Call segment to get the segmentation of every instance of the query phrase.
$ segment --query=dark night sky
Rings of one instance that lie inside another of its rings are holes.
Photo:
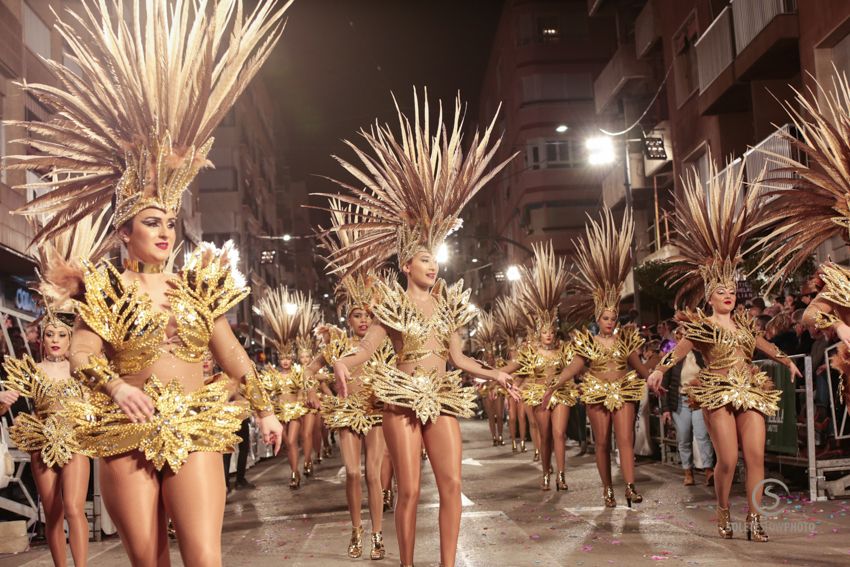
[[[344,177],[345,173],[329,156],[334,153],[352,157],[340,140],[355,137],[357,131],[376,119],[391,120],[395,117],[390,92],[398,97],[403,109],[412,102],[412,86],[427,86],[432,100],[437,97],[450,102],[458,90],[469,104],[468,117],[474,120],[479,92],[501,9],[502,0],[296,0],[289,10],[288,24],[281,42],[262,72],[280,109],[277,130],[285,136],[285,147],[281,149],[282,160],[290,166],[293,180],[307,179],[309,191],[330,190],[332,186],[314,174]]]

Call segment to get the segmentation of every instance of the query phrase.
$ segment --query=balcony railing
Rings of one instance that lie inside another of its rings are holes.
[[[746,179],[751,183],[757,182],[764,175],[775,179],[780,176],[770,173],[772,169],[787,165],[782,159],[802,161],[803,156],[799,150],[792,145],[793,144],[780,133],[793,134],[792,125],[784,124],[776,133],[772,134],[751,148],[746,154]]]
[[[619,47],[594,83],[594,95],[597,113],[602,113],[615,101],[617,96],[626,86],[632,80],[648,79],[651,75],[651,70],[647,62],[637,60],[635,53],[635,43],[624,43]]]
[[[649,253],[653,254],[657,252],[666,245],[670,244],[676,233],[672,222],[674,214],[673,211],[661,210],[654,221],[647,227],[649,246]]]
[[[755,37],[776,17],[781,14],[787,14],[796,12],[796,0],[734,0],[732,5],[735,45],[738,53],[744,50]]]
[[[704,92],[724,70],[733,63],[735,52],[733,41],[732,11],[727,5],[698,40],[695,45],[698,63],[698,73],[700,93]]]

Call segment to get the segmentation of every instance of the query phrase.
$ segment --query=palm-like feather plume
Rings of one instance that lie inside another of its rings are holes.
[[[564,259],[556,256],[550,240],[547,244],[537,243],[532,245],[534,256],[534,260],[531,267],[523,266],[521,270],[521,278],[518,284],[518,299],[520,307],[532,323],[531,327],[538,331],[553,327],[557,320],[561,298],[570,280],[570,274],[566,271]]]
[[[276,349],[283,355],[291,355],[295,339],[298,333],[300,321],[300,315],[298,307],[298,302],[301,296],[299,292],[292,293],[284,285],[270,291],[257,302],[257,308],[271,330],[274,337],[272,341]]]

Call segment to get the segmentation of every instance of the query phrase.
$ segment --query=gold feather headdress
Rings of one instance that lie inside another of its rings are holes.
[[[708,180],[704,185],[693,168],[684,176],[682,193],[675,197],[675,216],[673,222],[675,233],[673,243],[679,250],[679,254],[670,259],[671,265],[665,272],[666,281],[671,285],[682,284],[675,297],[678,305],[682,299],[689,306],[693,306],[701,299],[707,301],[715,290],[722,287],[732,290],[737,289],[737,267],[741,259],[741,252],[743,244],[762,214],[757,206],[759,198],[758,186],[745,187],[743,176],[746,168],[743,160],[720,175],[709,154]]]
[[[495,355],[498,341],[498,332],[494,315],[484,311],[479,311],[478,316],[476,331],[472,338],[472,342],[473,350],[477,352],[482,351],[486,353]]]
[[[816,82],[816,88],[808,90],[808,96],[795,90],[795,104],[787,102],[783,104],[800,138],[799,139],[784,131],[777,132],[800,154],[800,159],[772,152],[766,152],[773,167],[761,181],[766,186],[765,197],[768,201],[763,220],[753,230],[767,230],[755,245],[765,251],[759,265],[771,264],[777,267],[768,282],[768,289],[793,272],[816,251],[820,245],[836,235],[847,241],[850,224],[850,85],[846,76],[835,74],[830,91]]]
[[[531,267],[523,266],[521,270],[521,278],[518,284],[518,299],[520,307],[525,314],[533,331],[538,333],[544,330],[556,328],[558,318],[558,311],[562,296],[570,279],[570,274],[566,271],[564,259],[556,256],[551,241],[545,244],[537,243],[532,245],[534,255],[534,259]]]
[[[312,356],[315,350],[316,343],[313,332],[319,323],[319,315],[318,311],[313,309],[313,303],[310,294],[309,296],[297,291],[295,301],[299,315],[298,334],[296,341],[296,347],[297,355],[308,354]]]
[[[515,348],[519,344],[523,330],[523,326],[516,298],[512,297],[498,297],[494,305],[493,314],[499,338],[505,342],[506,350],[509,351]]]
[[[366,147],[363,151],[352,142],[346,141],[362,164],[358,166],[339,157],[333,156],[357,181],[357,186],[331,179],[349,193],[345,195],[326,195],[358,207],[364,215],[358,222],[335,227],[336,231],[360,231],[360,237],[332,258],[344,273],[365,263],[384,260],[396,254],[399,266],[404,266],[418,251],[425,251],[435,255],[447,236],[461,226],[460,211],[514,156],[494,166],[490,166],[502,139],[491,143],[491,135],[498,113],[483,134],[475,132],[469,152],[465,156],[462,150],[463,114],[459,97],[455,100],[454,117],[450,127],[444,123],[441,102],[434,132],[426,90],[422,108],[414,89],[414,115],[413,122],[401,112],[395,99],[399,125],[398,135],[387,125],[376,124],[368,131],[360,130]]]
[[[617,225],[609,208],[603,208],[598,221],[588,216],[585,238],[572,242],[576,250],[576,267],[578,271],[577,277],[570,286],[571,297],[568,302],[568,311],[574,320],[585,320],[592,314],[596,320],[606,311],[619,312],[619,306],[624,284],[631,268],[630,245],[633,237],[634,225],[631,210],[626,208],[620,227]]]
[[[267,58],[283,31],[283,15],[290,2],[282,5],[275,0],[259,2],[247,18],[243,14],[243,0],[134,0],[131,19],[124,11],[124,0],[84,0],[80,14],[68,11],[66,21],[58,20],[55,27],[66,45],[73,68],[56,61],[44,60],[60,85],[26,84],[21,86],[54,114],[45,122],[12,121],[8,124],[25,128],[28,136],[19,141],[35,150],[34,154],[9,156],[6,168],[47,174],[42,181],[23,185],[19,188],[49,190],[15,212],[29,216],[50,213],[51,217],[36,235],[35,242],[47,240],[91,213],[113,206],[112,224],[116,229],[148,206],[177,213],[184,192],[202,167],[210,165],[206,157],[213,141],[211,134]]]
[[[269,291],[257,302],[257,308],[271,330],[274,336],[272,340],[273,344],[278,351],[281,357],[291,357],[294,352],[294,342],[299,330],[300,315],[298,305],[301,296],[300,292],[290,292],[284,285]]]

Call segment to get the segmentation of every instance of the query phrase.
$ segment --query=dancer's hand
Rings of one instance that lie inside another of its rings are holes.
[[[546,390],[542,399],[542,407],[548,408],[554,392],[551,388],[550,388]]]
[[[154,404],[150,397],[141,389],[127,383],[122,380],[113,388],[108,391],[111,397],[124,413],[130,418],[133,423],[144,423],[153,417],[155,410]]]
[[[316,392],[312,391],[308,393],[307,400],[307,405],[314,409],[318,409],[322,406],[319,398]]]
[[[789,358],[786,364],[790,372],[792,378],[802,378],[802,375],[797,365],[791,360]]]
[[[336,379],[337,392],[340,397],[344,398],[348,396],[347,382],[350,378],[350,372],[346,365],[340,361],[337,361],[333,366]]]
[[[502,386],[513,399],[520,402],[520,397],[519,392],[513,383],[513,377],[505,372],[497,370],[493,379]]]
[[[274,446],[274,454],[277,455],[280,450],[283,438],[283,426],[274,414],[257,418],[257,424],[265,444]]]
[[[672,415],[670,411],[664,411],[662,415],[662,423],[669,425],[671,423],[672,419]]]
[[[10,390],[6,390],[4,391],[0,391],[0,403],[8,407],[14,404],[18,399],[20,394],[16,391]]]
[[[838,323],[835,327],[836,334],[841,341],[850,349],[850,328],[847,324],[842,321]]]
[[[647,379],[647,387],[653,392],[657,395],[661,395],[667,392],[667,389],[662,386],[663,374],[658,370],[654,370]]]

